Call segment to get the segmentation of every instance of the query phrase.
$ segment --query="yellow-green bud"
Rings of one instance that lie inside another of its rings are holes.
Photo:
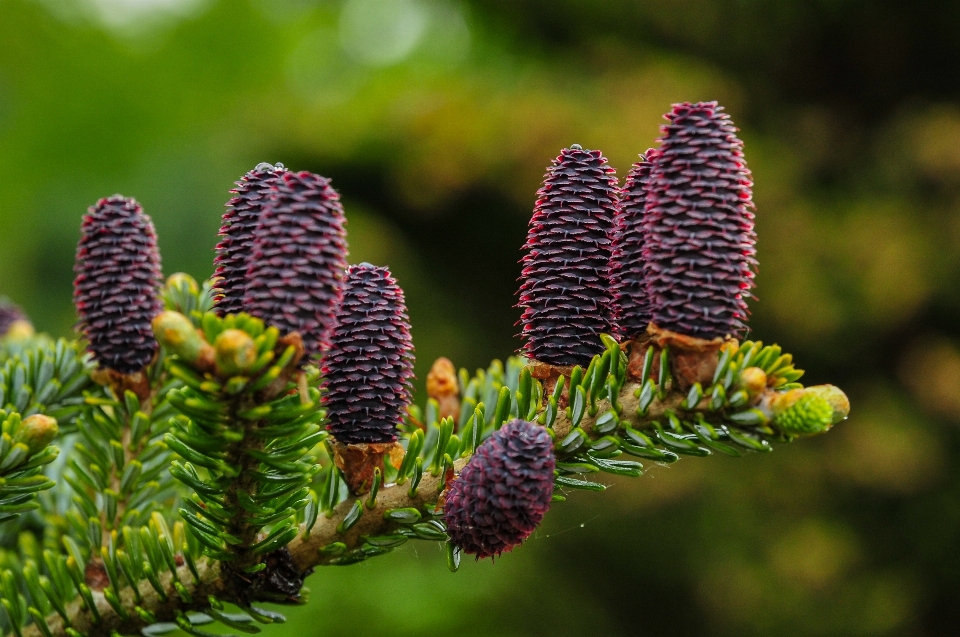
[[[152,322],[153,331],[159,343],[165,348],[189,362],[196,363],[206,356],[205,350],[211,348],[188,318],[182,314],[172,311],[164,311],[155,317]]]
[[[850,403],[848,398],[844,392],[836,386],[830,385],[818,385],[809,387],[804,390],[806,393],[818,396],[824,399],[832,407],[832,424],[836,424],[848,417],[850,410]]]
[[[42,414],[35,414],[22,421],[15,437],[15,442],[25,443],[31,454],[36,454],[48,446],[58,434],[59,430],[56,419]]]
[[[220,333],[214,343],[216,367],[220,375],[225,377],[240,375],[246,372],[253,364],[257,358],[256,346],[252,337],[244,331],[237,329],[227,329]]]
[[[766,388],[767,382],[767,375],[760,367],[748,367],[740,372],[740,385],[753,399],[757,396]]]
[[[7,331],[4,335],[5,338],[15,341],[28,339],[36,333],[33,325],[27,320],[21,319],[11,323]]]
[[[774,424],[779,430],[788,435],[802,436],[819,434],[829,429],[833,423],[833,408],[827,400],[815,393],[811,393],[804,389],[795,389],[784,393],[773,400]]]
[[[196,280],[188,274],[181,272],[172,274],[167,280],[166,283],[167,288],[172,289],[178,289],[181,287],[186,286],[187,290],[192,294],[197,294],[199,291],[199,286]]]

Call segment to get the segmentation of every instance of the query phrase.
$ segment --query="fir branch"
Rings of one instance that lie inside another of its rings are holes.
[[[196,494],[186,499],[181,514],[210,557],[231,562],[230,570],[242,575],[258,573],[263,556],[287,544],[296,534],[295,517],[309,502],[309,485],[316,470],[313,459],[304,455],[327,436],[316,422],[321,419],[315,369],[305,374],[298,365],[304,353],[298,335],[280,336],[278,330],[244,313],[220,318],[211,312],[202,316],[200,332],[183,315],[169,311],[158,316],[153,325],[161,344],[175,354],[167,363],[172,374],[184,382],[184,388],[171,393],[171,400],[182,415],[164,441],[184,460],[173,463],[172,474]],[[257,537],[264,528],[270,530],[266,537]]]
[[[595,403],[587,389],[582,407],[576,404],[583,387],[612,388],[619,375],[625,378],[627,358],[608,342],[609,360],[619,360],[618,371],[605,374],[606,382],[595,381],[598,361],[585,372],[573,368],[563,385],[573,387],[574,403],[558,411],[552,423],[557,457],[556,500],[567,489],[603,490],[600,484],[569,476],[574,473],[601,471],[633,476],[640,475],[639,464],[613,459],[623,451],[662,461],[676,460],[676,452],[702,456],[723,448],[746,450],[768,450],[771,442],[789,442],[797,435],[775,430],[777,415],[788,412],[801,402],[795,399],[790,407],[772,406],[773,419],[766,424],[741,424],[729,417],[755,408],[738,404],[744,385],[756,375],[745,370],[768,369],[775,388],[764,388],[746,401],[763,406],[798,389],[795,382],[782,382],[799,374],[777,348],[753,343],[731,346],[718,355],[718,386],[729,386],[738,406],[731,407],[730,400],[716,410],[705,397],[691,403],[698,392],[681,391],[680,383],[666,374],[655,374],[666,390],[653,396],[642,416],[636,413],[641,401],[636,392],[650,383],[625,382],[613,401],[597,392]],[[460,374],[464,404],[470,406],[470,395],[498,396],[490,419],[482,402],[476,405],[469,416],[462,419],[458,434],[453,432],[452,419],[440,419],[435,404],[413,412],[423,418],[426,433],[412,422],[405,434],[409,457],[392,477],[399,483],[377,489],[373,495],[334,502],[326,513],[300,524],[298,536],[286,546],[297,570],[304,575],[316,566],[352,564],[387,552],[411,539],[446,540],[439,504],[446,484],[469,462],[471,450],[534,397],[540,397],[528,408],[546,420],[554,396],[543,392],[519,359],[511,359],[505,367],[498,362],[469,380]],[[90,593],[100,619],[95,623],[85,603],[75,602],[68,612],[73,629],[91,637],[105,637],[115,630],[128,635],[154,622],[185,622],[185,611],[210,612],[211,603],[233,602],[247,607],[251,615],[258,613],[242,580],[226,576],[220,563],[209,556],[156,576],[156,583],[139,582],[137,595],[129,588],[122,588],[115,608],[97,590]],[[725,433],[714,438],[686,430],[676,431],[670,423],[671,412],[681,424],[701,414],[698,426],[707,427],[712,419]],[[646,448],[625,432],[627,426],[652,433]],[[53,637],[68,634],[60,618],[49,617],[46,624]],[[671,358],[649,344],[641,360],[647,361],[657,353],[668,368]],[[588,442],[565,449],[564,440],[578,430]],[[610,432],[610,413],[622,414],[617,435]],[[805,388],[802,395],[842,397],[816,388]],[[843,401],[835,400],[838,409],[829,413],[831,420],[844,417]],[[594,443],[619,439],[621,448],[612,450]],[[448,453],[437,463],[438,450],[458,448],[455,459]],[[22,634],[39,637],[46,632],[33,625]],[[651,361],[646,367],[649,381],[657,370]],[[451,546],[451,566],[456,567],[458,557]],[[190,554],[181,540],[181,556]],[[328,475],[336,476],[337,470],[330,468]]]
[[[55,483],[43,474],[43,468],[57,457],[59,449],[50,445],[58,433],[57,420],[38,413],[23,420],[17,412],[10,413],[0,410],[0,523],[7,522],[28,511],[38,508],[36,499],[39,492],[53,487]]]
[[[54,340],[45,335],[38,335],[23,339],[6,338],[0,341],[0,347],[6,358],[0,370],[0,407],[17,412],[26,417],[36,413],[46,414],[58,420],[62,433],[70,433],[74,428],[74,419],[81,409],[84,401],[83,392],[93,384],[89,374],[93,368],[90,355],[85,353],[76,341],[61,339]]]

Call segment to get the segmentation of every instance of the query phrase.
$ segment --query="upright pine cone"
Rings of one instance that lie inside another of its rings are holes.
[[[588,151],[575,144],[562,152],[548,169],[529,226],[519,292],[519,307],[523,308],[522,335],[526,355],[541,362],[557,365],[586,365],[594,355],[604,350],[599,334],[615,332],[610,275],[613,225],[617,207],[617,178],[600,151]]]
[[[163,310],[160,295],[162,280],[160,260],[155,230],[151,220],[135,200],[115,195],[101,200],[83,217],[75,264],[74,303],[80,318],[79,326],[89,343],[89,349],[100,366],[125,374],[138,373],[151,362],[158,347],[151,328],[151,320]]]
[[[214,293],[216,310],[220,315],[243,312],[247,271],[249,267],[254,237],[265,206],[269,199],[271,190],[280,176],[287,172],[282,164],[260,163],[236,182],[236,188],[231,191],[234,195],[226,204],[227,210],[222,217],[222,225],[219,232],[221,239],[216,248]]]
[[[743,332],[748,315],[746,300],[754,284],[755,240],[751,174],[745,163],[742,143],[730,118],[716,102],[678,103],[666,117],[670,124],[662,126],[661,148],[651,170],[645,213],[646,248],[643,253],[648,273],[648,287],[653,305],[653,321],[661,328],[691,336],[709,339]]]
[[[413,346],[403,292],[387,268],[364,263],[349,267],[342,300],[337,313],[337,325],[322,364],[324,394],[322,400],[327,410],[328,428],[338,442],[345,444],[394,442],[397,437],[396,428],[410,399],[413,364]]]
[[[496,556],[517,546],[535,530],[550,507],[554,485],[553,481],[555,465],[552,439],[544,428],[522,420],[513,420],[505,425],[482,444],[445,494],[444,515],[451,542],[465,552],[481,558]]]
[[[646,188],[649,180],[652,164],[659,151],[651,147],[632,167],[625,180],[620,196],[620,205],[616,219],[611,266],[611,275],[616,303],[616,320],[622,335],[629,339],[645,333],[653,315],[648,292],[643,252],[645,232],[643,223],[646,200]]]
[[[278,328],[282,333],[299,332],[308,356],[319,357],[327,346],[330,333],[335,323],[334,313],[341,298],[347,251],[344,214],[338,195],[326,178],[305,171],[296,173],[286,172],[276,179],[273,196],[263,212],[253,240],[246,277],[243,310]]]

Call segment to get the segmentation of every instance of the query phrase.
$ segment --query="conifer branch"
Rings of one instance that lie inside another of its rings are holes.
[[[0,305],[0,406],[0,521],[36,507],[36,493],[55,484],[40,470],[55,457],[56,426],[80,433],[61,478],[76,492],[67,515],[36,516],[49,542],[22,533],[14,550],[0,550],[0,630],[22,637],[155,637],[179,628],[196,637],[209,637],[198,626],[215,621],[249,634],[283,617],[254,605],[260,602],[298,603],[304,578],[316,567],[353,564],[388,552],[412,539],[445,542],[450,570],[458,569],[461,552],[484,558],[510,551],[529,537],[553,502],[565,500],[569,490],[604,491],[591,473],[642,476],[644,459],[667,464],[683,456],[740,455],[827,431],[850,412],[847,397],[834,386],[803,387],[790,355],[759,342],[734,340],[744,332],[756,264],[750,177],[733,124],[716,102],[673,105],[658,148],[633,168],[623,190],[602,153],[571,145],[549,167],[531,222],[519,291],[526,359],[512,358],[471,375],[441,358],[427,376],[428,401],[423,409],[409,404],[413,346],[403,292],[387,268],[364,264],[347,267],[345,221],[337,192],[320,176],[263,163],[241,181],[224,217],[216,280],[201,288],[187,275],[173,275],[160,299],[160,261],[153,225],[136,202],[118,195],[102,200],[84,217],[74,298],[90,357],[79,355],[77,345],[36,336],[18,308]],[[161,493],[178,494],[179,509],[154,500]],[[93,379],[106,388],[83,392]]]

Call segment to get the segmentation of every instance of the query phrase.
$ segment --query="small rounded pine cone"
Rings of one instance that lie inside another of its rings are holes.
[[[649,181],[652,164],[659,151],[652,148],[646,151],[632,167],[627,176],[620,194],[620,203],[615,221],[611,267],[611,278],[615,297],[616,321],[621,336],[629,340],[644,334],[652,318],[652,309],[647,288],[647,276],[643,252],[645,243],[644,216],[646,201],[646,188]]]
[[[410,400],[414,357],[409,321],[403,292],[387,268],[365,263],[349,267],[330,347],[322,360],[323,386],[322,401],[327,411],[328,429],[338,442],[344,444],[373,443],[388,443],[397,440],[397,430]]]
[[[97,363],[102,367],[127,375],[142,371],[154,358],[158,346],[151,328],[151,320],[162,311],[160,292],[162,281],[161,266],[155,230],[151,220],[136,201],[119,195],[100,200],[83,218],[75,262],[74,303],[80,319],[79,326]]]
[[[647,187],[644,219],[645,245],[643,256],[653,313],[652,320],[659,328],[704,339],[739,335],[745,331],[748,314],[746,299],[754,285],[755,237],[751,174],[744,160],[742,142],[731,119],[716,102],[677,103],[665,117],[670,122],[661,128],[660,148],[652,166]]]
[[[243,310],[286,333],[297,332],[301,335],[307,358],[319,358],[326,346],[335,321],[335,310],[341,299],[347,252],[345,225],[346,221],[338,194],[330,185],[329,179],[305,171],[296,173],[286,172],[278,177],[273,187],[273,195],[261,216],[251,248],[246,276]]]
[[[585,150],[575,144],[561,152],[546,173],[530,223],[524,251],[518,306],[523,309],[521,320],[525,354],[535,360],[556,365],[587,365],[594,355],[605,350],[599,334],[616,332],[610,277],[613,226],[618,204],[618,182],[614,171],[600,151]]]
[[[280,176],[287,172],[283,164],[260,163],[236,182],[236,188],[232,189],[233,196],[226,204],[227,210],[222,217],[222,223],[219,233],[220,241],[216,247],[214,287],[215,309],[220,316],[245,311],[243,303],[246,289],[246,277],[256,231],[265,207],[271,197],[271,190]]]
[[[544,428],[523,420],[514,420],[506,424],[483,443],[450,486],[445,496],[444,515],[451,542],[465,552],[481,558],[496,556],[517,546],[535,530],[550,507],[554,486],[555,459],[552,439]]]

